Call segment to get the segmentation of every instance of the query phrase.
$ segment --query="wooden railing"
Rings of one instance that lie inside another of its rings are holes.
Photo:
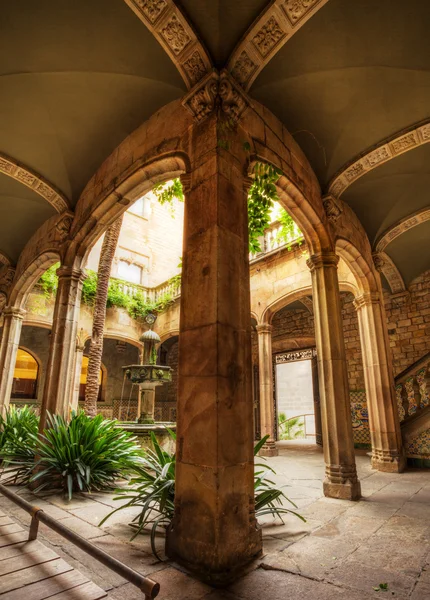
[[[267,254],[285,247],[291,245],[298,243],[303,240],[303,236],[299,228],[295,225],[293,232],[286,237],[283,234],[283,225],[278,221],[272,223],[268,229],[264,233],[264,234],[260,239],[260,244],[262,251],[258,253],[250,253],[250,261],[252,261],[263,258]]]
[[[92,557],[128,581],[135,586],[144,594],[145,600],[151,600],[158,595],[160,588],[160,584],[149,578],[144,576],[107,553],[67,527],[49,515],[40,508],[29,503],[23,498],[0,483],[0,493],[31,515],[31,522],[29,530],[29,541],[37,539],[39,522],[44,524],[58,534],[66,539]]]
[[[430,405],[430,352],[399,374],[395,379],[398,408],[401,422],[405,421],[414,416],[418,416],[424,409]]]

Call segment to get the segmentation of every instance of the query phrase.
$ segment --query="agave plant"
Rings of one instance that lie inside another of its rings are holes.
[[[117,489],[118,495],[115,499],[128,499],[128,502],[119,507],[110,513],[101,521],[100,526],[114,513],[125,508],[136,507],[141,507],[141,512],[133,520],[131,524],[135,529],[132,540],[148,526],[151,525],[151,547],[155,556],[160,559],[155,546],[155,538],[157,527],[167,528],[173,518],[174,510],[175,486],[175,455],[163,450],[154,433],[150,432],[153,449],[147,449],[141,464],[135,467],[136,476],[131,479],[130,485],[135,487],[128,489]],[[168,429],[171,438],[176,439],[174,432]]]
[[[3,453],[3,459],[11,466],[7,471],[11,473],[19,473],[19,483],[27,483],[38,482],[35,492],[45,489],[51,491],[64,491],[71,500],[74,491],[85,491],[114,489],[118,479],[123,478],[132,472],[142,455],[142,450],[136,443],[136,438],[115,426],[115,421],[107,420],[101,415],[91,418],[83,412],[73,415],[69,424],[62,416],[48,415],[47,429],[37,438],[30,457],[27,461],[18,460],[13,453]]]
[[[136,475],[130,482],[131,488],[121,488],[117,490],[118,495],[114,500],[129,500],[110,513],[101,521],[100,526],[114,513],[125,508],[140,507],[141,511],[130,524],[135,530],[131,540],[150,525],[150,541],[153,554],[160,559],[155,546],[155,539],[157,528],[167,528],[173,518],[174,512],[175,484],[175,455],[163,450],[153,432],[151,432],[151,438],[153,449],[148,449],[140,465],[135,467]],[[257,462],[254,479],[255,507],[257,517],[270,514],[283,520],[281,516],[290,513],[305,521],[303,517],[294,511],[283,506],[284,499],[296,508],[295,504],[287,498],[281,489],[276,487],[275,483],[268,479],[268,475],[275,472],[271,467]],[[269,437],[267,436],[258,442],[254,449],[255,457]],[[170,436],[176,440],[175,433],[168,429]]]

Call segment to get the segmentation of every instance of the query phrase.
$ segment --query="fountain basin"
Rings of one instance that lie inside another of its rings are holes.
[[[151,439],[151,432],[153,432],[159,444],[166,452],[173,453],[175,452],[176,445],[175,440],[172,439],[166,427],[176,433],[176,423],[172,422],[160,422],[149,424],[145,424],[125,422],[118,422],[117,426],[138,438],[138,442],[142,448],[154,449]]]
[[[133,383],[138,384],[149,383],[153,385],[161,385],[172,381],[172,371],[171,367],[153,364],[135,364],[122,367],[127,378]]]

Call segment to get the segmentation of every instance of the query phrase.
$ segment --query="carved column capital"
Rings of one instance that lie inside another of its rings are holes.
[[[239,120],[242,114],[249,105],[249,100],[247,96],[230,74],[225,70],[221,72],[218,91],[221,103],[221,107],[224,113],[235,122]]]
[[[380,296],[378,292],[366,292],[361,295],[355,298],[353,302],[354,306],[357,311],[367,305],[376,304],[380,303]]]
[[[191,113],[197,122],[201,122],[214,110],[216,99],[218,92],[219,80],[219,76],[217,72],[213,71],[206,76],[196,84],[188,94],[184,98],[182,102],[183,106]]]
[[[264,324],[257,325],[256,328],[258,335],[265,334],[271,334],[273,330],[273,326],[271,324],[267,323],[262,323]]]
[[[18,307],[5,307],[3,314],[5,317],[9,316],[15,319],[22,320],[25,316],[27,312],[27,311]]]
[[[78,281],[84,281],[87,277],[87,273],[83,269],[72,267],[67,266],[63,265],[56,272],[59,279],[72,279]]]
[[[310,256],[306,263],[311,272],[315,270],[324,268],[329,267],[333,267],[337,268],[339,258],[336,254],[331,252],[316,254]]]

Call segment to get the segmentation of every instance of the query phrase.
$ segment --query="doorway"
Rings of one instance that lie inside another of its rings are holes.
[[[299,350],[275,355],[274,373],[275,377],[275,395],[277,440],[292,443],[315,444],[319,442],[319,429],[318,425],[320,416],[318,385],[316,370],[316,349]]]

